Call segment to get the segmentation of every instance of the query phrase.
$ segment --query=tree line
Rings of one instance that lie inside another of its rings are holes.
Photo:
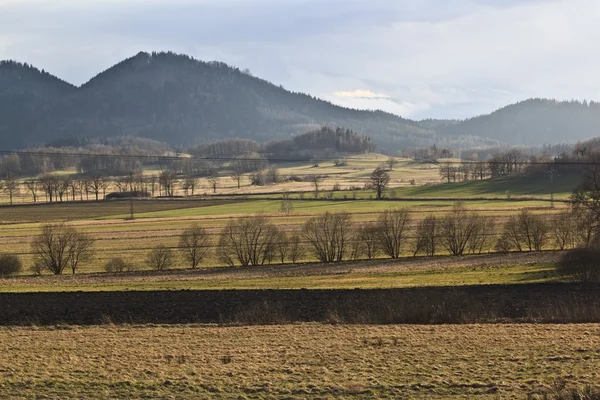
[[[494,217],[486,217],[467,209],[463,203],[457,202],[447,214],[442,216],[430,215],[418,220],[410,219],[410,209],[402,208],[383,210],[371,223],[356,223],[348,212],[327,212],[310,218],[297,230],[289,231],[276,226],[265,214],[230,219],[214,241],[206,229],[198,225],[185,229],[179,238],[177,248],[187,261],[190,268],[195,269],[211,254],[221,263],[231,266],[249,267],[273,263],[294,263],[308,259],[326,263],[387,257],[394,259],[409,256],[432,256],[446,254],[457,256],[494,252],[527,251],[539,251],[551,249],[598,248],[598,231],[590,212],[577,207],[556,215],[537,214],[525,209],[499,225]],[[49,224],[42,227],[41,233],[32,240],[31,245],[34,256],[33,272],[40,273],[44,271],[61,275],[66,268],[75,274],[82,262],[92,260],[94,240],[91,236],[65,224]],[[158,270],[168,269],[174,265],[175,251],[167,246],[158,246],[149,252],[146,261],[148,267]],[[107,272],[121,272],[133,269],[132,265],[116,257],[105,265]]]

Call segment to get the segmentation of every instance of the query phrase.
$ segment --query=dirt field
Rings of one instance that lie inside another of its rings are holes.
[[[582,388],[600,382],[600,325],[465,325],[425,326],[337,326],[314,324],[241,327],[193,326],[127,326],[28,328],[0,328],[0,398],[237,398],[241,399],[372,398],[456,398],[525,399],[529,394],[541,399],[541,393],[554,393],[564,387]]]

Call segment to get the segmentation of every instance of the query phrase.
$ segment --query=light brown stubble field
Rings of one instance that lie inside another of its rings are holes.
[[[30,397],[63,398],[286,398],[292,399],[319,398],[526,398],[528,394],[549,390],[564,381],[567,387],[582,387],[600,382],[600,325],[506,325],[376,326],[298,324],[294,325],[233,327],[201,326],[123,326],[79,327],[61,326],[49,328],[22,327],[0,328],[0,398]]]

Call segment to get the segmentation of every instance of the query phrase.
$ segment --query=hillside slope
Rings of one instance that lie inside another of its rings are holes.
[[[573,143],[580,140],[584,140],[600,135],[600,103],[572,101],[564,102],[547,99],[530,99],[504,107],[488,115],[483,115],[455,123],[447,124],[439,123],[433,127],[431,123],[422,126],[426,128],[432,128],[439,134],[443,136],[482,136],[517,145],[533,145],[567,143]]]

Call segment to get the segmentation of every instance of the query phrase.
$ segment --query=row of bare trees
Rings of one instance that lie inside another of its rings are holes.
[[[221,232],[216,247],[207,230],[197,225],[187,228],[180,236],[178,246],[191,269],[195,269],[206,259],[211,249],[215,247],[218,260],[229,266],[257,266],[275,262],[296,262],[307,257],[326,263],[373,258],[384,256],[395,259],[407,254],[431,256],[445,252],[455,256],[486,253],[494,250],[499,252],[520,251],[539,251],[552,248],[565,249],[580,247],[595,247],[598,233],[590,223],[590,215],[581,210],[568,211],[555,215],[535,214],[525,209],[517,215],[509,217],[498,230],[493,218],[485,217],[469,210],[459,201],[447,215],[439,216],[431,215],[417,221],[411,220],[408,209],[391,209],[380,212],[376,220],[369,223],[355,223],[348,212],[326,213],[312,217],[304,223],[300,230],[288,232],[275,225],[264,215],[231,219]],[[63,224],[50,224],[42,227],[41,233],[34,238],[31,244],[35,261],[34,270],[46,270],[57,275],[69,268],[74,275],[81,263],[91,260],[93,239],[89,235]],[[161,245],[150,252],[147,262],[154,269],[166,269],[173,263],[173,250]],[[112,259],[106,267],[111,271],[124,271],[126,267],[122,260]]]
[[[178,176],[174,170],[166,170],[157,175],[143,175],[139,172],[132,172],[128,175],[115,177],[99,174],[87,178],[77,179],[66,175],[50,174],[44,174],[32,179],[19,180],[10,172],[0,177],[0,191],[4,192],[9,198],[9,204],[12,205],[14,197],[24,192],[30,195],[35,204],[42,194],[47,202],[80,201],[93,199],[98,200],[106,197],[107,192],[114,191],[121,193],[140,193],[150,196],[173,196],[179,186],[186,195],[194,195],[200,186],[198,179],[192,176]],[[209,181],[216,191],[218,178],[211,178]]]

